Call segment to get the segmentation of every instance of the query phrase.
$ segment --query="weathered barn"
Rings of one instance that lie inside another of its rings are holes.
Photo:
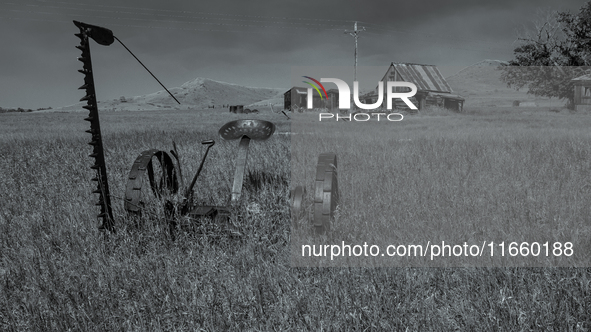
[[[411,100],[420,110],[430,105],[434,105],[454,110],[459,112],[463,111],[464,98],[454,93],[452,89],[446,81],[435,65],[428,65],[408,63],[392,63],[382,79],[384,90],[384,97],[386,94],[386,81],[400,81],[412,83],[417,86],[417,93]],[[365,96],[366,103],[375,102],[377,99],[377,86],[375,92]],[[396,103],[397,108],[406,108],[406,104],[397,98]],[[396,87],[395,91],[400,92],[409,91],[407,87]],[[386,102],[385,97],[383,106],[385,107]]]
[[[330,111],[334,111],[339,109],[339,93],[338,89],[329,89],[328,91],[327,89],[327,94],[328,98],[325,103],[325,107],[329,109]]]
[[[301,87],[293,87],[284,93],[284,110],[293,110],[294,108],[303,109],[307,109],[307,97],[308,89]],[[322,108],[326,107],[324,98],[323,100],[314,90],[313,99],[313,108]]]
[[[573,79],[572,80],[574,87],[574,106],[576,110],[591,110],[591,74],[585,74],[587,75],[580,76]]]

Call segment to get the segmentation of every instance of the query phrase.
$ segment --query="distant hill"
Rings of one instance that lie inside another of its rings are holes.
[[[446,78],[454,92],[466,98],[465,106],[496,106],[501,107],[512,106],[514,101],[527,102],[533,102],[539,105],[560,104],[559,100],[539,97],[527,94],[527,86],[519,91],[508,87],[501,79],[501,75],[502,71],[497,68],[508,63],[504,61],[487,59],[466,67],[454,74]]]
[[[217,108],[223,105],[243,105],[247,106],[253,104],[266,100],[272,100],[282,97],[285,89],[271,88],[250,87],[212,80],[207,78],[196,78],[195,80],[187,82],[178,87],[169,88],[169,91],[180,101],[180,105],[164,90],[145,95],[129,97],[123,97],[113,100],[99,101],[99,109],[108,110],[148,110],[172,108],[181,109],[201,109],[213,106]],[[74,110],[81,109],[85,103],[80,103],[60,108],[62,110]]]
[[[462,69],[455,74],[445,78],[455,91],[460,94],[473,94],[493,92],[495,89],[510,90],[500,79],[501,75],[501,71],[497,69],[500,66],[508,63],[498,60],[489,60],[487,59]]]

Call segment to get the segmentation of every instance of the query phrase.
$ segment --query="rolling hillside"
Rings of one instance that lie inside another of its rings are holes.
[[[266,100],[271,99],[281,98],[285,89],[273,88],[248,87],[204,78],[198,78],[194,80],[184,83],[179,87],[169,88],[169,91],[180,101],[180,105],[164,90],[141,96],[125,97],[117,99],[103,101],[99,101],[99,109],[104,110],[149,110],[173,108],[176,109],[201,109],[213,106],[221,108],[222,105],[249,105]],[[81,109],[85,103],[79,103],[61,108],[61,110],[74,110]]]
[[[512,105],[514,101],[526,102],[530,105],[534,104],[540,106],[552,106],[561,105],[565,103],[558,100],[539,97],[527,94],[527,87],[518,91],[508,87],[505,83],[501,81],[501,70],[497,69],[506,62],[498,60],[489,60],[487,59],[467,67],[446,78],[454,92],[466,98],[465,106],[507,107]]]
[[[250,108],[264,108],[270,103],[280,106],[283,102],[283,94],[287,89],[272,88],[248,87],[204,78],[197,78],[178,87],[170,88],[171,93],[181,102],[180,106],[163,90],[150,94],[99,101],[99,109],[115,111],[126,110],[191,109],[202,109],[214,106],[224,110],[228,110],[221,105],[243,105]],[[465,107],[511,107],[515,101],[519,101],[522,106],[562,106],[565,102],[557,100],[527,95],[527,88],[517,91],[509,87],[500,79],[501,71],[497,68],[506,62],[498,60],[484,60],[466,67],[446,78],[454,92],[466,98]],[[82,110],[83,102],[52,110],[57,111],[61,110],[66,111]]]

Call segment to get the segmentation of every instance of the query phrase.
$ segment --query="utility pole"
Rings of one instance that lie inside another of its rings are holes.
[[[352,31],[347,30],[343,33],[347,34],[347,33],[354,37],[355,43],[355,66],[354,68],[355,72],[354,77],[354,81],[356,81],[357,58],[358,38],[358,36],[361,31],[365,31],[365,27],[362,27],[361,30],[358,30],[357,25],[357,20],[354,24],[354,30]]]

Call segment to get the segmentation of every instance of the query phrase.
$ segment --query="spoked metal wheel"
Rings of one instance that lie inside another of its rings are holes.
[[[334,216],[334,213],[339,202],[339,194],[337,176],[337,157],[335,153],[324,153],[319,155],[316,173],[315,183],[314,204],[314,213],[313,224],[317,234],[322,234],[330,230],[330,225]]]
[[[139,215],[145,210],[157,211],[164,208],[167,201],[170,203],[171,196],[177,193],[179,188],[175,167],[171,158],[166,152],[155,149],[151,149],[142,152],[136,159],[133,164],[129,174],[125,194],[125,200],[124,204],[125,210],[132,214]]]
[[[290,194],[291,212],[292,218],[295,222],[295,220],[299,220],[304,218],[308,218],[307,211],[306,191],[305,187],[301,186],[297,186],[295,189],[291,190]]]

